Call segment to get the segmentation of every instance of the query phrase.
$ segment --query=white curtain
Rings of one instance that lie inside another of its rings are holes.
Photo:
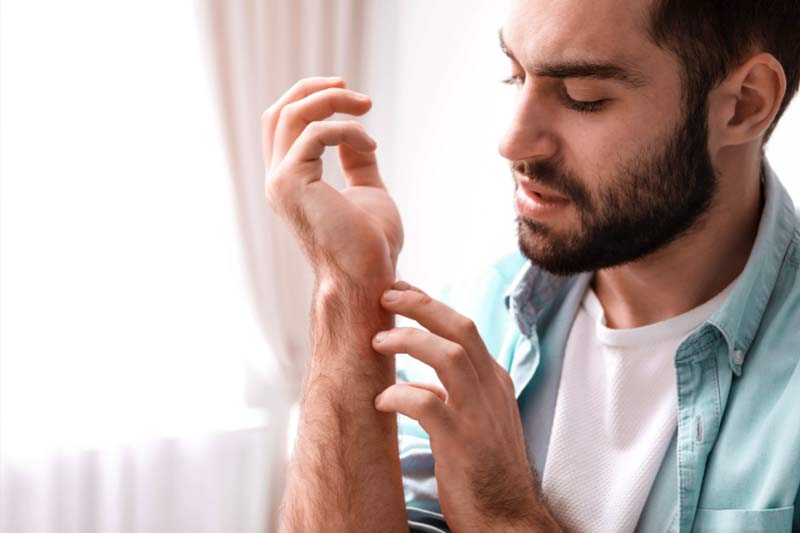
[[[0,2],[0,352],[0,533],[264,533],[270,517],[272,465],[282,465],[286,427],[244,406],[241,357],[268,357],[246,297],[230,186],[200,47],[195,2],[148,0],[132,3],[80,0],[75,2],[6,0]]]
[[[247,272],[251,286],[252,301],[271,352],[251,365],[256,377],[278,370],[277,379],[269,379],[270,387],[255,378],[249,391],[251,401],[258,405],[273,405],[277,393],[296,398],[308,353],[308,320],[312,278],[308,267],[289,229],[269,210],[264,197],[264,168],[261,149],[260,117],[263,111],[294,83],[304,77],[315,75],[342,75],[351,87],[360,85],[365,9],[364,0],[245,0],[234,2],[219,0],[199,0],[201,22],[206,38],[211,78],[215,88],[230,172],[233,182]],[[326,180],[340,182],[337,163],[326,153]],[[268,367],[270,358],[277,363],[277,370]]]
[[[362,83],[362,65],[364,60],[366,7],[364,0],[245,0],[234,2],[222,0],[198,0],[201,31],[205,37],[210,77],[215,90],[231,180],[233,184],[244,258],[254,309],[271,352],[249,364],[248,398],[251,404],[268,408],[277,444],[273,451],[267,514],[273,522],[277,516],[285,478],[287,437],[291,437],[289,413],[295,413],[305,364],[309,355],[309,309],[313,277],[291,231],[269,208],[265,200],[260,118],[263,111],[299,79],[310,76],[342,76],[353,89]],[[325,154],[326,180],[338,185],[343,183],[333,150]]]
[[[98,449],[50,452],[47,456],[7,459],[0,469],[0,532],[11,533],[261,533],[276,530],[264,508],[264,501],[269,497],[265,480],[272,475],[270,458],[275,443],[274,436],[265,427],[207,435],[154,440]]]

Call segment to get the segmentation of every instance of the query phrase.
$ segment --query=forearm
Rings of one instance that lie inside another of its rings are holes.
[[[316,289],[312,311],[312,337],[313,349],[304,386],[297,440],[289,470],[281,517],[281,531],[408,531],[397,443],[396,416],[375,410],[374,397],[395,381],[394,358],[376,354],[371,347],[371,338],[377,331],[390,328],[394,319],[378,305],[381,290],[389,286],[374,289],[355,288],[352,284],[327,282]]]

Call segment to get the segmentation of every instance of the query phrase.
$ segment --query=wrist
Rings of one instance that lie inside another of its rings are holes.
[[[382,329],[394,326],[394,316],[381,306],[380,299],[383,292],[391,288],[394,280],[388,276],[379,280],[358,283],[349,278],[338,276],[320,276],[316,278],[312,301],[312,335],[315,339],[319,337],[331,337],[327,340],[338,345],[343,343],[348,344],[362,341],[366,334],[369,338]],[[371,341],[367,346],[371,349]]]
[[[354,302],[363,301],[367,299],[377,301],[383,292],[391,288],[395,281],[395,268],[377,268],[368,275],[355,276],[333,265],[326,268],[320,268],[316,271],[314,292],[316,296],[335,297]]]
[[[372,347],[372,337],[379,331],[389,329],[394,326],[394,316],[383,309],[380,304],[380,295],[393,284],[393,280],[388,279],[379,284],[353,284],[347,279],[328,277],[318,277],[313,296],[311,330],[312,350],[308,372],[309,385],[315,383],[348,388],[352,394],[358,394],[372,402],[376,395],[395,381],[395,369],[394,358],[375,352]]]

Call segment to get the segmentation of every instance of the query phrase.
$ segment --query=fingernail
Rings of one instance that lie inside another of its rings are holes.
[[[326,81],[335,82],[342,81],[342,78],[338,76],[335,76],[326,78],[328,80]]]
[[[386,339],[387,335],[388,337],[388,332],[383,331],[376,334],[375,339],[375,343],[379,343]]]
[[[377,407],[378,407],[379,402],[381,397],[383,393],[381,393],[375,398],[374,402],[374,406]]]
[[[398,299],[400,295],[400,291],[393,290],[389,290],[385,292],[384,291],[383,297],[385,301],[394,301]]]

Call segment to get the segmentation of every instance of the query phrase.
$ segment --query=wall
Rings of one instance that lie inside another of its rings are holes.
[[[376,105],[366,122],[379,143],[379,156],[387,183],[400,208],[406,231],[406,244],[399,265],[400,277],[433,291],[450,280],[494,261],[498,256],[516,247],[511,196],[513,189],[507,162],[496,151],[511,115],[514,89],[498,82],[509,74],[508,60],[499,49],[497,34],[509,9],[510,1],[485,2],[476,0],[426,2],[419,0],[373,4],[373,31],[377,48],[369,57],[370,73],[364,88],[372,95]],[[796,101],[779,124],[767,149],[767,156],[797,203],[800,198],[800,161],[795,151],[800,132],[800,105]]]
[[[375,101],[375,110],[385,122],[368,124],[379,144],[379,158],[385,179],[401,211],[407,239],[399,265],[400,277],[433,292],[450,280],[492,262],[501,255],[515,248],[512,195],[513,187],[507,162],[498,154],[497,147],[512,109],[513,89],[500,83],[507,70],[507,60],[499,49],[497,33],[507,9],[507,1],[494,2],[470,1],[430,2],[412,0],[379,5],[374,15],[374,32],[381,36],[383,27],[392,26],[396,36],[394,50],[386,49],[370,58],[374,77],[369,78],[367,88]]]

